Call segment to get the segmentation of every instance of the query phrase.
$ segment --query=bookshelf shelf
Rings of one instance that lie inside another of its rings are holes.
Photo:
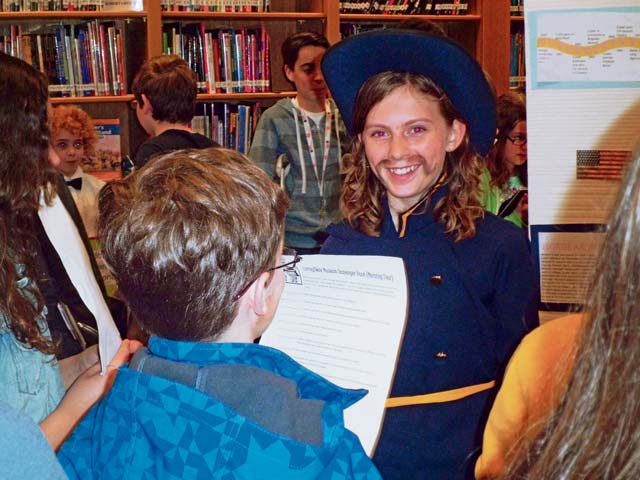
[[[196,19],[200,20],[219,19],[239,21],[247,19],[255,20],[255,19],[268,21],[291,20],[321,20],[326,18],[325,13],[318,13],[272,12],[241,12],[235,13],[213,12],[174,12],[168,11],[161,14],[163,20],[167,19]]]
[[[482,17],[479,15],[472,14],[464,15],[395,15],[373,14],[340,14],[340,21],[349,22],[377,22],[382,23],[405,20],[408,18],[417,18],[440,22],[449,22],[453,21],[460,22],[475,22],[480,21]]]
[[[74,97],[50,97],[51,104],[73,104],[114,103],[119,103],[132,101],[135,97],[132,95],[120,95],[116,96],[96,96]]]
[[[285,91],[281,92],[270,92],[248,93],[229,93],[225,94],[221,93],[211,94],[197,94],[198,101],[217,101],[221,102],[239,100],[250,102],[252,101],[269,99],[274,100],[287,97],[292,97],[296,95],[296,91]]]
[[[35,19],[85,19],[89,20],[100,19],[115,19],[138,18],[147,18],[147,12],[143,11],[54,11],[39,11],[35,12],[0,12],[0,21],[28,20]]]
[[[0,12],[0,26],[8,30],[12,23],[17,32],[35,34],[60,28],[56,23],[66,23],[68,28],[78,28],[83,22],[108,23],[113,21],[123,31],[125,92],[129,91],[131,80],[144,59],[163,53],[163,36],[169,23],[174,23],[180,28],[199,23],[205,28],[213,31],[217,29],[242,30],[266,28],[271,46],[270,52],[271,92],[249,93],[202,93],[198,95],[198,104],[219,104],[228,103],[232,106],[251,103],[265,109],[279,99],[296,95],[282,73],[282,60],[279,54],[282,43],[290,34],[303,31],[323,31],[332,44],[341,39],[341,27],[351,23],[366,26],[377,24],[393,25],[409,18],[417,18],[436,22],[444,27],[448,34],[468,49],[491,76],[499,94],[509,89],[510,42],[506,41],[512,32],[524,31],[524,19],[520,16],[510,16],[510,0],[468,0],[468,13],[457,15],[420,15],[340,13],[340,0],[271,0],[271,12],[208,12],[162,11],[161,0],[144,0],[144,11],[80,11]],[[122,154],[131,154],[147,136],[136,121],[136,116],[127,105],[134,97],[129,94],[115,96],[51,97],[52,104],[79,104],[95,118],[119,118],[122,129]]]

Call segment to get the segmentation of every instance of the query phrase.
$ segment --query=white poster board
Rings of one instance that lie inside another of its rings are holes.
[[[528,0],[525,4],[529,194],[529,215],[533,250],[541,276],[543,309],[562,310],[581,304],[592,272],[589,266],[593,264],[610,212],[625,167],[640,138],[640,2],[636,0]],[[568,264],[573,274],[559,278],[557,272],[565,272]]]
[[[308,368],[343,388],[369,390],[364,398],[345,410],[345,426],[358,435],[366,452],[371,455],[377,442],[394,373],[407,315],[407,281],[402,258],[363,256],[305,255],[294,272],[287,272],[287,283],[274,320],[261,338],[260,343],[283,351]]]

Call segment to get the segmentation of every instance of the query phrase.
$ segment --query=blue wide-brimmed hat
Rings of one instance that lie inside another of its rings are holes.
[[[465,49],[453,41],[443,37],[416,30],[394,29],[380,29],[349,37],[329,48],[323,57],[321,67],[328,87],[341,113],[344,122],[349,131],[353,133],[352,126],[353,110],[358,92],[367,79],[377,74],[388,71],[417,73],[429,77],[443,89],[462,118],[468,123],[471,144],[479,154],[486,155],[493,144],[496,128],[495,97],[481,67]]]

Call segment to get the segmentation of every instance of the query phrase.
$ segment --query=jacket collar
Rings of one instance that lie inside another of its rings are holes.
[[[294,381],[298,384],[301,396],[308,398],[316,398],[331,402],[338,402],[342,408],[346,408],[364,397],[368,391],[362,389],[358,390],[347,389],[336,385],[298,363],[283,352],[266,346],[250,343],[227,343],[178,341],[152,336],[148,346],[150,352],[157,356],[171,360],[204,366],[219,364],[240,364],[254,366],[277,374]]]
[[[398,229],[396,230],[386,195],[383,201],[384,213],[382,225],[381,236],[389,238],[390,237],[404,238],[436,222],[433,212],[435,206],[441,199],[447,195],[449,191],[448,187],[444,183],[445,177],[441,176],[434,185],[421,199],[408,209],[399,215],[398,224]]]

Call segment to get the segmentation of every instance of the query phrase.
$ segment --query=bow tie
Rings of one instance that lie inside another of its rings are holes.
[[[71,180],[67,180],[66,183],[69,186],[79,191],[81,190],[82,184],[82,179],[83,178],[79,177]]]

